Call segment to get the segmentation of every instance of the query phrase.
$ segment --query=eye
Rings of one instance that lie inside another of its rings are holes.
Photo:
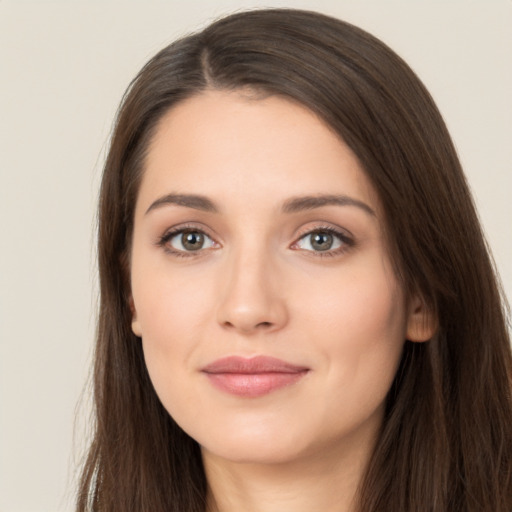
[[[292,246],[293,249],[298,249],[320,253],[338,253],[354,245],[353,241],[346,235],[331,229],[321,228],[323,229],[317,229],[304,235],[296,242]]]
[[[159,243],[172,252],[179,253],[194,252],[215,247],[216,243],[207,235],[203,232],[197,229],[186,228],[170,232],[163,236]]]

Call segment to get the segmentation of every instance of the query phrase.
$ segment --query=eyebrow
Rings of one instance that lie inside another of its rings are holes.
[[[357,199],[344,195],[316,195],[312,196],[304,196],[292,198],[286,201],[283,206],[282,211],[285,213],[292,213],[319,208],[325,206],[351,206],[358,207],[371,216],[376,216],[375,211],[367,204]]]
[[[146,211],[145,215],[151,211],[166,205],[175,205],[182,206],[207,212],[217,213],[218,209],[212,201],[205,196],[186,194],[178,194],[170,193],[155,200]]]
[[[283,213],[289,214],[319,208],[325,206],[351,206],[358,207],[366,213],[372,216],[376,215],[373,209],[365,203],[357,199],[344,195],[334,195],[324,194],[322,195],[302,196],[291,198],[285,201],[282,208]],[[146,211],[145,215],[151,211],[167,205],[175,205],[182,206],[202,211],[214,213],[218,213],[219,210],[212,200],[202,195],[170,193],[155,200]]]

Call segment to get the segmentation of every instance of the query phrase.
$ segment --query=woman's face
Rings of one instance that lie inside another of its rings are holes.
[[[321,454],[338,454],[355,446],[370,446],[382,421],[384,401],[395,374],[415,313],[408,313],[388,255],[379,201],[353,153],[325,124],[306,108],[279,97],[255,99],[238,92],[209,91],[178,104],[162,119],[149,150],[136,207],[131,264],[133,331],[141,337],[147,368],[159,398],[173,419],[202,446],[204,455],[235,461],[284,462]]]

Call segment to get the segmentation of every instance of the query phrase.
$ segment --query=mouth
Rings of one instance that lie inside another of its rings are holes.
[[[303,366],[298,366],[276,358],[265,356],[259,356],[251,358],[245,358],[237,356],[231,356],[214,361],[207,365],[201,370],[207,377],[212,385],[224,392],[234,395],[248,398],[259,397],[295,383],[307,374],[311,370]]]

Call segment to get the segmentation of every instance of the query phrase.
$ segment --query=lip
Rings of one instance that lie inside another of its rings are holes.
[[[231,356],[214,361],[201,369],[214,387],[230,394],[242,397],[259,397],[295,383],[307,374],[310,369],[304,366],[299,366],[270,356],[258,356],[250,358]]]

